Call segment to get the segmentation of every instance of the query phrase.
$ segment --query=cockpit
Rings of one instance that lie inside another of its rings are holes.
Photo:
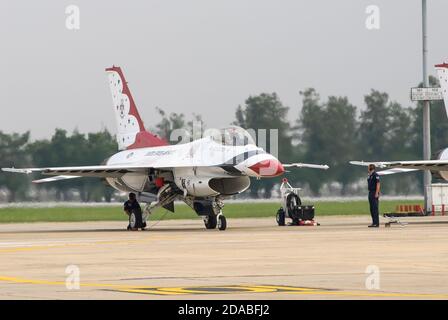
[[[209,137],[214,141],[225,146],[237,146],[256,145],[254,138],[255,132],[253,137],[247,130],[237,126],[232,126],[227,128],[219,129],[212,129],[206,130],[204,136]]]

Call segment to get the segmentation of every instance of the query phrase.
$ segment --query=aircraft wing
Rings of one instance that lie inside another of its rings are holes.
[[[386,168],[390,170],[379,171],[379,172],[386,172],[382,174],[390,174],[402,172],[407,172],[419,170],[444,171],[448,171],[448,160],[419,160],[415,161],[406,161],[384,162],[374,162],[354,161],[350,161],[351,164],[365,166],[372,164],[379,168]],[[400,170],[392,170],[394,169],[402,169]]]
[[[60,177],[57,180],[67,179],[67,176],[76,177],[121,177],[123,174],[131,172],[147,172],[150,168],[150,167],[138,165],[99,165],[95,166],[88,166],[66,167],[33,168],[25,168],[21,169],[15,168],[2,168],[2,171],[16,173],[29,174],[37,172],[45,175],[56,176]],[[47,182],[46,180],[41,182]]]
[[[290,167],[303,168],[309,168],[326,170],[330,168],[329,167],[328,165],[321,165],[302,163],[293,163],[289,164],[281,164],[286,168]]]
[[[390,162],[373,162],[355,161],[350,161],[349,163],[355,165],[368,167],[370,164],[374,164],[377,168],[386,168],[387,166]]]

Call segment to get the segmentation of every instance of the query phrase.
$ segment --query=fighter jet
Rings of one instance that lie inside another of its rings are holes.
[[[213,131],[209,134],[188,143],[169,145],[166,141],[146,130],[122,71],[120,67],[113,66],[106,70],[111,91],[118,132],[116,136],[120,151],[107,159],[101,165],[66,167],[30,168],[2,168],[3,171],[28,174],[37,173],[51,177],[33,181],[35,183],[42,183],[84,177],[95,177],[103,179],[114,188],[120,191],[136,193],[139,201],[146,204],[145,213],[149,214],[158,208],[163,207],[174,212],[174,200],[182,200],[204,219],[205,228],[225,230],[227,225],[226,219],[222,212],[224,198],[242,193],[250,187],[250,178],[270,178],[282,175],[287,167],[328,169],[328,165],[320,165],[300,163],[283,164],[275,157],[256,145],[251,135],[244,128],[232,127]]]
[[[370,164],[374,164],[381,169],[386,169],[376,172],[380,175],[386,175],[398,173],[409,172],[420,170],[430,170],[439,174],[441,178],[448,181],[448,148],[447,148],[438,153],[436,160],[427,160],[405,161],[394,161],[390,162],[384,161],[377,162],[355,161],[350,161],[351,164],[356,165],[367,166]],[[435,66],[440,83],[446,110],[448,116],[448,63],[446,62]]]

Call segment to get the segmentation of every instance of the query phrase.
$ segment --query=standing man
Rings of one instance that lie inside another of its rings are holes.
[[[372,224],[368,227],[379,227],[379,206],[380,184],[380,180],[379,176],[375,170],[375,165],[371,163],[368,167],[368,173],[369,173],[367,181],[368,181],[368,189],[369,193],[368,200],[369,198],[370,211],[372,219]]]
[[[129,200],[127,200],[124,204],[124,210],[127,215],[128,215],[129,219],[129,224],[127,228],[127,230],[131,230],[135,231],[139,229],[144,230],[147,224],[142,221],[142,210],[136,198],[136,197],[135,193],[130,192],[132,193],[129,193]]]

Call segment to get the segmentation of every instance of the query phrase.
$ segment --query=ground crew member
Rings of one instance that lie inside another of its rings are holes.
[[[379,206],[380,184],[380,179],[378,174],[375,170],[375,165],[371,163],[368,167],[368,180],[367,178],[369,195],[368,196],[370,208],[370,211],[372,219],[372,224],[368,227],[379,227]]]
[[[127,228],[127,230],[131,230],[135,231],[139,229],[140,227],[143,231],[146,226],[146,225],[142,220],[142,211],[140,205],[137,200],[136,197],[135,193],[130,192],[132,193],[129,193],[129,200],[127,200],[124,204],[124,210],[127,215],[128,215],[129,219],[129,224]],[[133,212],[135,219],[135,225],[131,227],[131,221],[130,219]]]

